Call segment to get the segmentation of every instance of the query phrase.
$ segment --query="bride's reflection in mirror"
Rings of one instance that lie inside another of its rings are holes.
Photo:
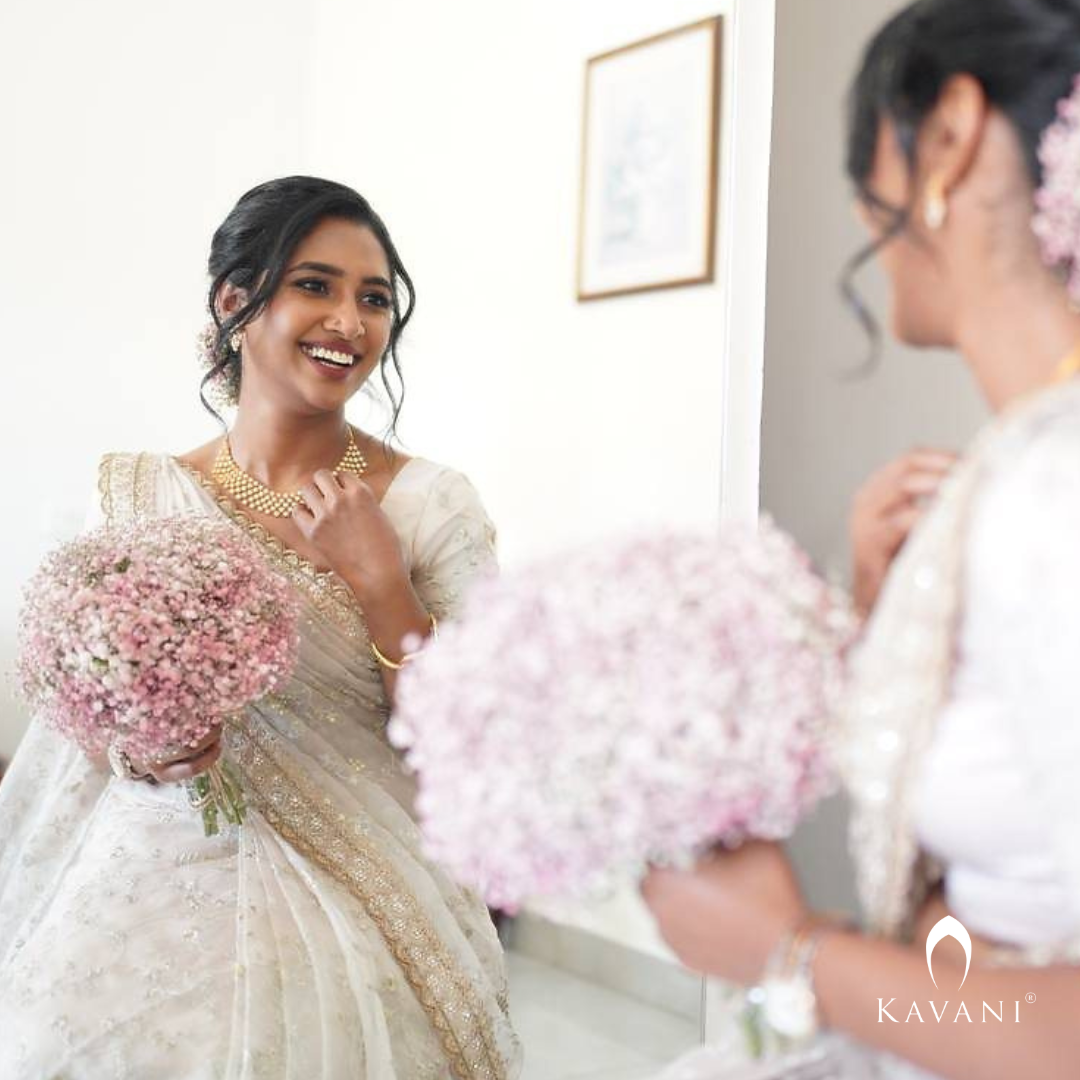
[[[1080,157],[1080,6],[1007,0],[924,0],[871,12],[849,100],[844,143],[859,235],[806,213],[808,186],[836,198],[836,177],[783,168],[802,152],[782,134],[814,129],[828,40],[851,13],[850,5],[790,4],[793,66],[805,83],[778,118],[776,213],[793,228],[776,239],[807,257],[776,266],[775,348],[766,391],[765,501],[829,564],[843,559],[844,504],[867,473],[850,519],[855,592],[867,621],[852,653],[837,748],[855,819],[848,837],[865,925],[846,925],[822,914],[850,886],[842,861],[821,858],[831,821],[803,846],[803,881],[778,845],[755,845],[705,861],[691,875],[657,874],[648,891],[667,936],[689,963],[739,983],[754,984],[773,1029],[806,1040],[769,1076],[1010,1077],[1026,1071],[1063,1078],[1072,1074],[1077,1039],[1069,1016],[1080,1004],[1080,894],[1076,886],[1076,763],[1075,656],[1080,633],[1073,586],[1080,427],[1079,221],[1074,197]],[[877,266],[889,315],[888,363],[860,381],[838,379],[837,339],[865,349],[857,324],[814,345],[806,325],[832,328],[831,274],[820,264],[818,238],[836,268]],[[895,345],[954,350],[963,364],[910,354]],[[708,1080],[733,1074],[716,1058],[684,1076]],[[1032,1026],[1027,1009],[1052,998],[1056,1005]],[[856,474],[837,506],[836,475]],[[973,440],[968,425],[985,410],[992,415]],[[984,1038],[991,1008],[1001,1021],[992,1039]]]

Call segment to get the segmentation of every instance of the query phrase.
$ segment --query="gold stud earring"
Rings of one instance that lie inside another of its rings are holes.
[[[939,175],[930,178],[927,183],[924,198],[923,220],[928,229],[935,232],[940,230],[945,224],[948,214],[948,207],[944,179]]]

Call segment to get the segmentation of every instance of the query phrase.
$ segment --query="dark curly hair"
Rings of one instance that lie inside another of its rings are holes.
[[[389,435],[394,436],[406,390],[396,347],[415,307],[415,289],[383,221],[361,195],[345,185],[315,177],[293,176],[265,182],[245,193],[213,235],[208,265],[210,277],[209,308],[213,321],[206,344],[209,367],[200,384],[200,399],[207,410],[224,426],[224,421],[206,398],[207,387],[216,382],[230,400],[237,400],[242,377],[240,353],[231,347],[230,337],[258,316],[265,308],[279,286],[295,248],[324,219],[344,219],[370,228],[384,249],[390,268],[393,320],[388,346],[380,361],[380,375],[392,407]],[[247,292],[247,303],[223,320],[217,309],[217,296],[225,282]]]
[[[911,169],[915,169],[918,134],[950,78],[964,73],[978,80],[990,104],[1008,118],[1018,135],[1030,177],[1037,187],[1043,178],[1037,152],[1042,134],[1055,117],[1057,103],[1069,93],[1080,70],[1080,0],[919,0],[902,9],[874,37],[867,48],[849,96],[846,170],[859,199],[888,223],[882,237],[859,252],[846,267],[841,284],[842,292],[877,347],[880,337],[877,323],[853,287],[853,275],[885,245],[906,229],[912,206],[897,207],[882,200],[869,186],[881,121],[891,120]]]

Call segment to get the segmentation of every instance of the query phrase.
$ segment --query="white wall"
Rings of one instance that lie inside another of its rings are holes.
[[[846,576],[849,558],[846,531],[849,502],[857,486],[878,465],[916,444],[961,448],[986,413],[964,368],[954,355],[913,351],[887,342],[878,369],[855,381],[841,377],[864,361],[868,341],[837,295],[836,284],[843,263],[867,241],[854,215],[850,186],[843,173],[845,95],[871,33],[903,4],[896,0],[778,0],[777,37],[769,240],[767,330],[762,455],[762,504],[803,543],[819,563],[837,577]],[[813,900],[830,907],[854,905],[842,803],[833,801],[802,832],[793,848]],[[866,299],[888,329],[888,296],[883,276],[875,267],[860,279]]]
[[[419,306],[406,351],[410,397],[402,429],[410,447],[467,466],[501,528],[504,559],[511,562],[539,550],[641,519],[714,520],[717,508],[724,303],[719,284],[581,305],[574,298],[584,60],[591,55],[731,8],[731,0],[679,0],[667,3],[555,0],[542,3],[466,0],[450,5],[433,0],[381,5],[377,19],[370,18],[368,4],[320,3],[311,64],[315,81],[307,129],[311,169],[356,184],[383,213],[418,284]],[[356,119],[351,129],[341,123],[349,109]]]

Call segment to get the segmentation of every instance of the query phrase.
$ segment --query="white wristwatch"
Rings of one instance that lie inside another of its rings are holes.
[[[785,968],[767,976],[761,984],[762,998],[761,1007],[764,1020],[775,1033],[794,1042],[804,1042],[814,1037],[820,1031],[820,1021],[812,974],[812,960],[817,947],[817,934],[806,934],[799,943],[792,942],[789,947],[791,958]]]
[[[766,967],[766,973],[755,994],[764,1021],[772,1031],[783,1039],[797,1044],[809,1041],[820,1032],[822,1024],[813,979],[813,963],[821,942],[822,931],[832,929],[848,929],[851,924],[847,918],[814,916],[807,919],[779,943]]]

